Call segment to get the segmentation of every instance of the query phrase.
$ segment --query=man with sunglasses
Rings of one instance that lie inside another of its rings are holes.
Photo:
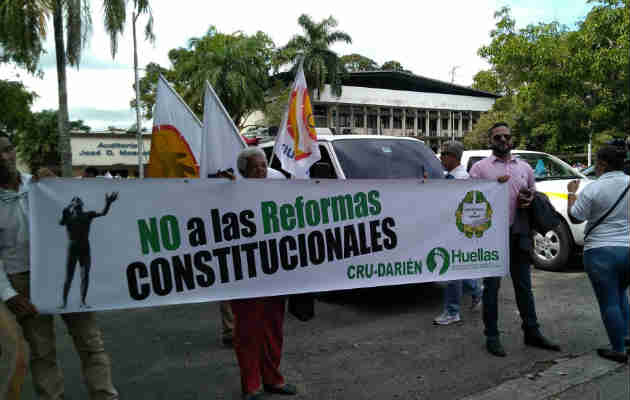
[[[559,352],[560,347],[543,336],[539,329],[531,285],[531,260],[529,255],[532,245],[528,215],[523,209],[530,207],[535,191],[535,183],[533,170],[529,164],[511,155],[512,143],[511,130],[506,122],[497,122],[487,131],[492,155],[474,164],[469,172],[471,178],[494,179],[509,186],[510,260],[510,273],[514,288],[517,305],[522,321],[522,328],[524,332],[524,341],[526,345]],[[506,353],[500,341],[498,326],[498,294],[501,280],[500,276],[484,278],[483,303],[483,318],[485,329],[487,351],[498,357],[505,357]]]

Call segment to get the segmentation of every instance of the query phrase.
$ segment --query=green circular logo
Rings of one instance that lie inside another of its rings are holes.
[[[437,267],[441,265],[441,267],[439,271],[439,275],[442,275],[447,272],[447,271],[450,266],[450,259],[449,252],[445,249],[441,247],[436,247],[431,250],[428,254],[427,259],[427,267],[430,272],[434,272]]]

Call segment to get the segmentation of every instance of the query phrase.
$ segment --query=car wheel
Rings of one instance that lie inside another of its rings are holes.
[[[557,227],[549,231],[544,235],[534,231],[532,255],[533,262],[536,267],[540,269],[552,271],[560,271],[566,267],[573,246],[572,239],[567,227],[564,223],[560,223]]]

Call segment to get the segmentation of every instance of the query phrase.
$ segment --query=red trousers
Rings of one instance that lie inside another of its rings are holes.
[[[279,370],[279,366],[282,354],[283,334],[283,326],[286,300],[284,296],[232,300],[231,305],[235,317],[234,346],[241,373],[241,381],[243,393],[253,393],[259,390],[263,383],[269,385],[282,385],[285,381]]]

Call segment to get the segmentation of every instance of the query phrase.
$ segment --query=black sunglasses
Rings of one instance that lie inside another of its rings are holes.
[[[492,140],[500,140],[500,138],[505,138],[505,140],[510,140],[511,136],[510,134],[497,134],[492,136]]]

